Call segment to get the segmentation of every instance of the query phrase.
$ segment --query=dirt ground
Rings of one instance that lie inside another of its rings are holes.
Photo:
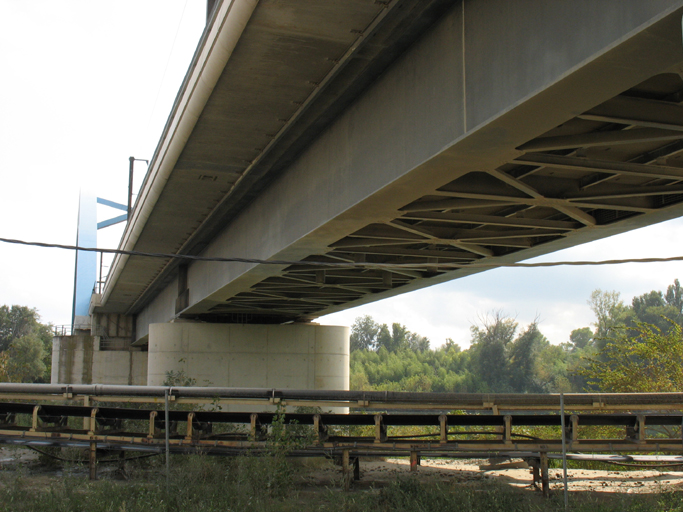
[[[361,480],[353,483],[354,490],[383,487],[401,476],[410,476],[425,482],[458,483],[474,485],[484,482],[494,480],[519,488],[533,490],[531,468],[515,467],[488,470],[479,468],[490,464],[488,460],[482,459],[468,460],[422,459],[415,472],[411,473],[408,459],[371,460],[361,459],[360,470]],[[580,469],[568,469],[568,485],[571,492],[581,491],[625,493],[658,493],[664,491],[683,489],[683,471],[660,471],[656,470],[618,471]],[[29,449],[0,447],[0,472],[6,476],[19,472],[39,486],[61,479],[64,473],[60,466],[44,466],[40,462],[38,453]],[[301,475],[301,484],[305,487],[336,487],[341,481],[341,468],[328,461],[317,459],[305,463]],[[563,485],[561,469],[550,468],[551,490],[562,490]],[[103,465],[97,470],[100,478],[116,478],[116,468],[112,465]],[[84,480],[88,478],[87,466],[70,466],[68,471],[71,476],[81,476]],[[525,466],[522,460],[513,460],[514,465]]]

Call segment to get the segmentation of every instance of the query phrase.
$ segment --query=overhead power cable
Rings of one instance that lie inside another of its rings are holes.
[[[146,257],[165,259],[174,259],[213,262],[233,262],[283,266],[300,265],[339,268],[378,268],[382,269],[401,268],[475,268],[528,268],[566,266],[595,266],[634,263],[659,263],[683,261],[683,256],[676,256],[664,258],[631,258],[594,261],[567,261],[524,263],[407,263],[403,264],[395,263],[351,262],[334,262],[299,260],[295,261],[283,260],[267,260],[237,257],[209,257],[181,254],[155,253],[136,251],[129,251],[118,249],[95,248],[39,242],[31,242],[13,239],[0,238],[0,242],[45,248],[56,248],[60,249]],[[449,257],[446,252],[443,257]]]

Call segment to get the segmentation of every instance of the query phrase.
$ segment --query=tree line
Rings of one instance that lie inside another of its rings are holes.
[[[680,390],[683,382],[683,290],[677,278],[665,291],[653,291],[633,298],[630,304],[623,303],[618,292],[595,290],[587,301],[595,316],[594,325],[573,329],[568,340],[560,344],[551,344],[540,330],[538,320],[522,327],[514,319],[497,312],[488,315],[470,329],[469,349],[464,350],[450,338],[443,346],[432,349],[428,338],[409,331],[402,324],[379,324],[369,316],[357,317],[351,329],[351,390],[374,390],[452,392],[517,393],[576,392],[593,391],[612,392],[665,391]]]

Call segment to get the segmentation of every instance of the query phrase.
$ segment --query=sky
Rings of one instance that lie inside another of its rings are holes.
[[[119,0],[115,2],[52,0],[0,0],[0,233],[0,237],[71,245],[75,244],[79,190],[89,190],[98,196],[124,204],[127,200],[129,156],[150,160],[205,24],[205,0]],[[588,326],[595,320],[586,302],[594,289],[617,290],[625,301],[654,289],[663,290],[683,273],[683,262],[589,267],[522,268],[493,270],[317,319],[322,324],[351,325],[356,317],[368,314],[381,324],[397,322],[430,339],[434,347],[451,338],[465,348],[469,344],[471,324],[479,324],[494,311],[516,318],[521,328],[538,318],[541,330],[552,343],[566,342],[572,329]],[[70,251],[0,244],[0,304],[36,307],[43,321],[58,325],[70,323],[74,273],[74,254]],[[544,261],[589,260],[682,256],[683,220],[678,219],[545,256]],[[116,248],[122,233],[121,224],[98,232],[99,247]],[[147,166],[142,161],[135,166],[135,190],[140,186]],[[98,221],[119,215],[117,211],[98,205]]]

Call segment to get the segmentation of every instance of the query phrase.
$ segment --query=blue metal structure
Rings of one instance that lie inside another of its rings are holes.
[[[101,198],[97,197],[97,203],[112,207],[126,212],[125,214],[97,223],[97,230],[102,229],[119,223],[127,220],[128,216],[128,207],[125,205]]]
[[[79,209],[76,246],[87,248],[97,248],[97,230],[126,221],[128,217],[127,206],[101,198],[97,198],[88,192],[81,190],[79,200]],[[80,316],[88,316],[91,296],[97,280],[97,253],[88,251],[76,251],[74,289],[72,315],[72,333],[77,323],[76,318]],[[124,214],[98,223],[97,218],[97,203],[127,212]]]

